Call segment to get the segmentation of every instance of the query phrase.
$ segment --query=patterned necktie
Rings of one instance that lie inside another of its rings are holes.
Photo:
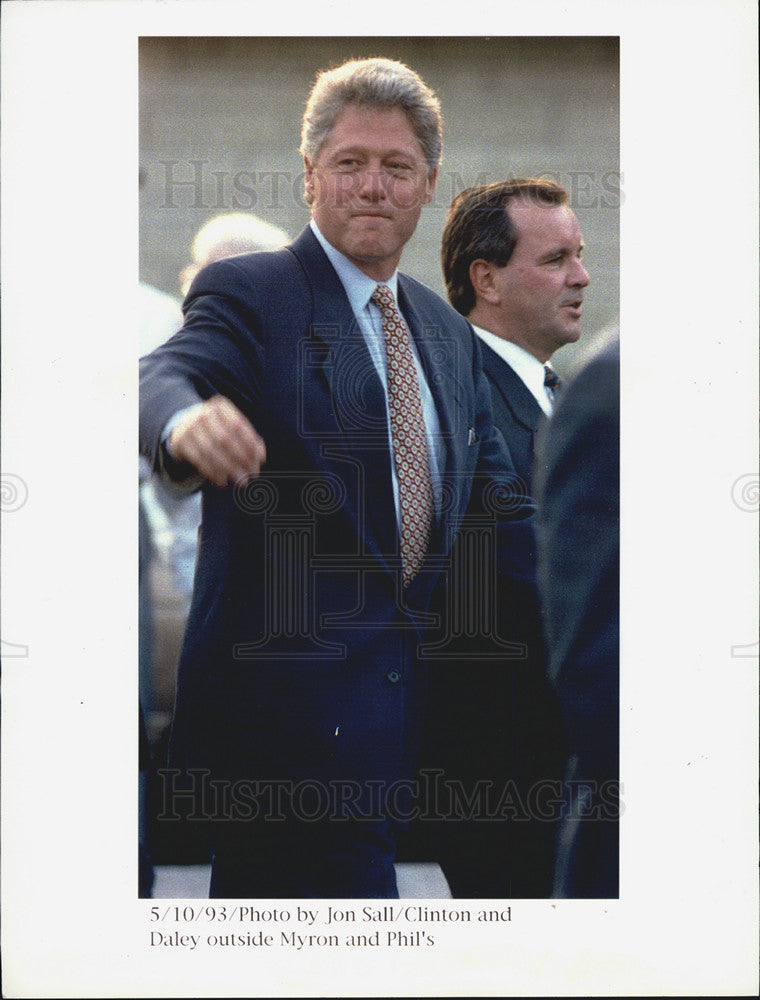
[[[391,290],[385,285],[379,284],[370,299],[381,309],[387,364],[388,400],[394,461],[398,482],[401,513],[401,549],[404,585],[409,585],[420,567],[426,553],[432,529],[434,505],[428,460],[426,431],[423,416],[420,389],[408,331],[403,319],[397,309]]]
[[[557,374],[546,364],[544,367],[545,376],[544,381],[544,386],[552,391],[552,393],[556,392],[561,386],[561,380]]]

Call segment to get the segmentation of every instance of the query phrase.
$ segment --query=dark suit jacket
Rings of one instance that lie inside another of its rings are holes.
[[[545,419],[545,415],[532,393],[510,365],[489,346],[480,340],[484,369],[491,391],[494,421],[504,437],[517,473],[526,486],[526,492],[530,493],[535,435]]]
[[[371,779],[382,786],[413,773],[415,739],[424,705],[424,665],[417,649],[435,618],[435,591],[453,542],[467,516],[498,518],[500,568],[520,594],[530,595],[534,586],[532,504],[514,493],[512,465],[502,439],[494,430],[478,344],[469,324],[433,293],[409,277],[399,274],[399,303],[416,343],[434,396],[446,444],[443,510],[427,561],[407,592],[400,586],[398,537],[392,493],[386,411],[382,388],[341,283],[309,228],[290,247],[276,252],[241,256],[211,265],[196,278],[186,300],[184,330],[141,362],[141,447],[156,469],[162,466],[160,436],[167,419],[181,407],[221,392],[251,420],[266,442],[267,463],[260,477],[244,487],[203,487],[203,516],[194,594],[180,663],[171,762],[184,772],[196,768],[233,779],[352,782],[363,796]]]
[[[570,805],[560,841],[554,895],[584,897],[615,897],[618,892],[619,594],[619,346],[616,341],[592,360],[563,391],[553,415],[538,443],[535,481],[539,512],[539,578],[549,654],[549,673],[559,695],[568,730],[572,781]]]
[[[546,657],[541,624],[505,597],[499,597],[497,614],[491,621],[484,615],[472,619],[469,638],[455,646],[460,655],[454,662],[439,664],[431,681],[431,706],[423,747],[424,771],[439,772],[462,788],[463,799],[478,803],[477,808],[452,808],[451,799],[443,801],[452,816],[447,822],[415,823],[402,849],[414,859],[435,856],[440,862],[453,894],[458,897],[542,898],[551,893],[558,814],[546,803],[560,794],[566,751],[557,697],[546,679]],[[517,473],[527,493],[530,489],[534,436],[546,418],[537,401],[509,364],[479,339],[491,395],[494,425],[505,439]],[[460,590],[449,595],[453,605],[466,608],[471,604],[475,573],[470,567],[459,575]],[[465,561],[472,542],[465,531],[456,542],[453,562]],[[494,642],[493,634],[522,643],[524,652],[514,656]],[[510,795],[511,808],[498,807]],[[490,782],[490,793],[479,792]]]

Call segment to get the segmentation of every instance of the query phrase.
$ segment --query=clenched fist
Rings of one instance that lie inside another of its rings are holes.
[[[177,460],[189,462],[208,480],[219,487],[258,476],[261,466],[267,461],[264,441],[241,411],[226,397],[217,395],[189,410],[173,429],[168,442],[169,451]]]

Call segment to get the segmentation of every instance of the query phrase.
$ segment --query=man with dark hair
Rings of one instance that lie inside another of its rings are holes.
[[[516,623],[506,605],[492,621],[482,616],[471,628],[469,642],[460,645],[458,661],[438,668],[431,687],[431,708],[422,752],[427,769],[439,768],[461,788],[461,801],[471,803],[490,796],[488,809],[462,811],[444,824],[418,824],[409,834],[416,854],[422,837],[433,844],[454,896],[546,897],[550,894],[565,753],[563,728],[557,700],[546,679],[546,655],[541,631]],[[520,179],[479,186],[460,193],[451,205],[443,233],[442,264],[451,304],[472,323],[481,342],[484,370],[490,384],[494,423],[504,436],[517,472],[529,494],[535,433],[554,402],[553,374],[546,364],[556,349],[579,338],[582,294],[589,278],[581,262],[583,243],[575,216],[568,206],[565,188],[546,180]],[[525,645],[521,656],[499,656],[493,635],[518,635]],[[472,588],[472,574],[461,573],[460,588],[467,592]],[[452,594],[450,601],[466,607],[467,595]],[[454,550],[454,566],[466,545],[461,538]]]
[[[469,516],[493,521],[500,569],[514,603],[537,615],[533,560],[532,504],[512,489],[516,476],[501,436],[494,430],[477,340],[465,320],[425,287],[397,271],[401,254],[434,190],[441,148],[439,102],[416,73],[388,59],[354,61],[320,75],[306,107],[301,141],[311,224],[283,250],[245,255],[212,264],[197,275],[184,302],[184,329],[142,362],[141,449],[167,478],[203,489],[203,515],[194,593],[180,666],[165,803],[210,826],[213,860],[211,894],[222,897],[395,897],[394,829],[405,824],[427,696],[428,666],[422,648],[429,629],[440,621],[435,594],[454,541]]]
[[[560,185],[539,178],[498,182],[465,190],[453,201],[445,226],[442,245],[442,264],[451,305],[470,320],[482,343],[484,368],[491,387],[495,421],[504,436],[517,471],[529,490],[535,435],[544,415],[550,416],[558,380],[548,363],[556,350],[579,339],[583,290],[590,280],[582,262],[583,242],[577,220],[567,203],[567,192]]]

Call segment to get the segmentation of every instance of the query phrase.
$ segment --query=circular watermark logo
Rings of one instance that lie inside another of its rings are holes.
[[[20,476],[13,474],[3,474],[0,478],[0,510],[5,514],[16,511],[24,506],[28,498],[28,488],[26,483]]]

